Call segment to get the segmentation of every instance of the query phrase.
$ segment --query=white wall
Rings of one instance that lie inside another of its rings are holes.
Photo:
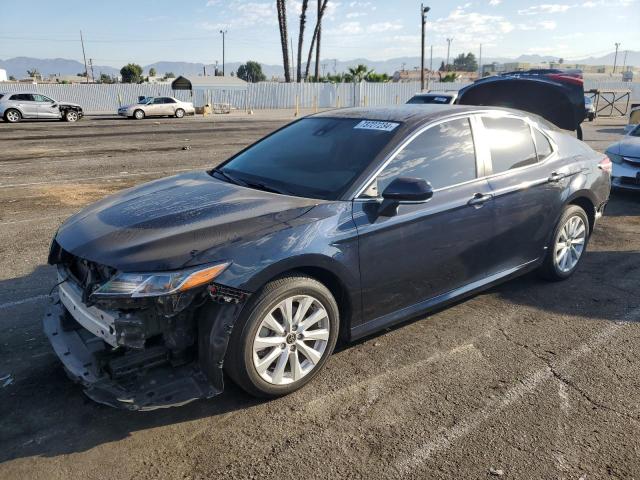
[[[7,81],[8,77],[7,76],[6,70],[2,69],[0,69],[0,82]]]

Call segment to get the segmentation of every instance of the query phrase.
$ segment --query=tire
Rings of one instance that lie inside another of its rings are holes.
[[[578,125],[576,131],[576,135],[579,140],[583,140],[583,131],[581,125]]]
[[[590,235],[588,216],[583,209],[576,205],[568,205],[563,212],[554,230],[553,235],[548,246],[545,259],[539,270],[540,275],[544,278],[551,281],[560,281],[569,278],[577,269],[586,249]],[[566,255],[562,255],[563,248]],[[570,249],[566,246],[571,244]]]
[[[137,120],[141,120],[145,118],[145,114],[143,110],[139,109],[138,109],[133,112],[133,118],[135,118]]]
[[[319,373],[334,349],[339,331],[339,311],[336,301],[328,289],[317,280],[301,275],[290,275],[270,282],[251,298],[238,319],[232,333],[225,361],[225,370],[235,383],[250,394],[259,397],[271,398],[286,395],[301,388]],[[284,314],[286,309],[290,310],[296,330],[288,329]],[[278,333],[270,320],[274,320],[279,329]],[[303,313],[302,319],[296,318],[298,311]],[[287,309],[288,300],[292,301]],[[311,322],[305,327],[304,322]],[[304,339],[313,336],[311,340]]]
[[[63,117],[64,121],[68,122],[73,123],[79,120],[79,113],[74,110],[66,110],[63,115]]]
[[[22,119],[22,115],[20,111],[16,109],[9,109],[5,111],[4,117],[5,121],[9,122],[10,123],[17,123],[21,121]]]
[[[178,118],[183,118],[185,114],[185,111],[182,109],[180,108],[175,111],[175,117]]]

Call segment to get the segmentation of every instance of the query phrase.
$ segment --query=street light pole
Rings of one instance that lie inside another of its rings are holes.
[[[614,61],[613,72],[615,75],[616,69],[617,60],[618,50],[620,45],[621,44],[617,42],[616,41],[615,46],[616,47]]]
[[[219,30],[222,35],[222,75],[224,78],[225,74],[225,36],[227,32],[227,30]]]
[[[447,56],[446,60],[445,69],[448,73],[449,70],[449,65],[450,51],[450,47],[451,43],[453,40],[453,38],[446,38],[447,44]]]
[[[426,15],[429,11],[430,7],[426,7],[421,3],[421,91],[424,91],[425,87],[425,33]]]

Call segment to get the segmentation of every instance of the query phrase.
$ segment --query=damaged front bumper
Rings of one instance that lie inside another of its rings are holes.
[[[97,402],[118,408],[143,411],[182,405],[198,399],[210,398],[222,392],[221,386],[216,389],[196,362],[179,366],[172,366],[167,348],[161,345],[134,352],[127,355],[114,355],[119,347],[114,348],[100,337],[95,335],[73,320],[57,293],[52,295],[51,300],[44,317],[44,330],[55,352],[62,362],[69,377],[82,385],[87,396]]]

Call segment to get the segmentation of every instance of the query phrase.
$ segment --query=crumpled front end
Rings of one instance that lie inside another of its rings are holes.
[[[62,362],[70,378],[83,385],[86,394],[95,401],[115,407],[133,410],[148,410],[182,405],[197,399],[210,398],[223,391],[222,362],[233,325],[247,296],[246,292],[221,286],[213,283],[181,295],[130,300],[117,299],[100,302],[91,301],[90,291],[116,273],[112,269],[81,259],[61,250],[52,263],[58,263],[58,285],[44,316],[44,330],[54,350]]]

